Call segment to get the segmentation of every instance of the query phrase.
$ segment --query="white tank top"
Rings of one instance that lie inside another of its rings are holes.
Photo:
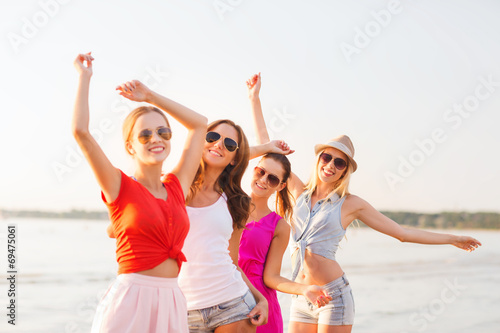
[[[214,204],[204,207],[186,207],[190,222],[190,229],[184,243],[183,252],[188,260],[183,264],[179,276],[179,285],[186,298],[188,310],[202,309],[216,305],[244,295],[248,288],[241,275],[233,263],[228,250],[229,242],[232,232],[232,218],[228,209],[224,193]]]

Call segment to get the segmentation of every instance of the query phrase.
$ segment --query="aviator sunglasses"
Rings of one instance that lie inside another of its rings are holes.
[[[341,171],[345,169],[347,165],[347,162],[344,160],[340,158],[335,158],[334,160],[333,157],[333,156],[327,153],[322,153],[320,156],[321,161],[325,164],[329,164],[328,163],[333,159],[335,167],[336,168]]]
[[[268,173],[265,170],[257,166],[254,169],[254,175],[260,178],[264,177],[266,174],[267,173],[267,182],[269,185],[269,186],[274,188],[274,187],[278,186],[281,182],[279,178],[276,175]]]
[[[235,150],[239,148],[237,142],[230,138],[226,137],[225,139],[224,137],[223,143],[224,147],[230,152],[234,152]],[[206,142],[208,143],[212,143],[216,142],[220,140],[222,136],[219,133],[211,131],[206,134]]]
[[[145,129],[140,132],[138,136],[138,140],[141,144],[145,144],[151,140],[153,136],[153,130],[149,129]],[[160,127],[155,130],[154,130],[158,135],[160,137],[165,140],[170,140],[172,136],[172,132],[170,128],[166,127]]]

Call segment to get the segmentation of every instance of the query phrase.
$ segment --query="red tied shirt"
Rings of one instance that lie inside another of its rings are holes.
[[[189,222],[185,206],[185,201],[182,188],[178,179],[174,174],[168,174],[164,185],[168,194],[166,200],[156,198],[142,185],[121,172],[121,184],[118,196],[113,203],[108,203],[101,192],[102,199],[108,208],[116,241],[116,255],[119,266],[118,274],[131,273],[152,269],[169,258],[176,259],[180,270],[182,262],[187,260],[181,250],[189,229]]]

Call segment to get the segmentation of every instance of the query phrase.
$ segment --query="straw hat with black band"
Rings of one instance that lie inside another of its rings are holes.
[[[317,156],[319,153],[327,148],[333,148],[337,149],[342,152],[347,156],[349,160],[349,164],[353,165],[353,173],[357,168],[357,164],[353,158],[355,152],[354,147],[350,138],[346,135],[341,135],[337,137],[330,140],[324,144],[319,144],[315,145],[314,149]]]

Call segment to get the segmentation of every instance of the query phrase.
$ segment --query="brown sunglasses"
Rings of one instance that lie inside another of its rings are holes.
[[[270,187],[277,187],[281,182],[281,181],[276,175],[269,173],[266,172],[263,168],[256,166],[254,170],[254,174],[259,178],[261,178],[265,176],[267,173],[267,178],[266,180]]]
[[[145,144],[151,140],[153,136],[153,130],[149,129],[145,129],[140,132],[138,136],[138,140],[141,144]],[[160,137],[164,140],[170,140],[172,136],[172,132],[170,128],[166,127],[158,127],[155,131],[158,135]]]

